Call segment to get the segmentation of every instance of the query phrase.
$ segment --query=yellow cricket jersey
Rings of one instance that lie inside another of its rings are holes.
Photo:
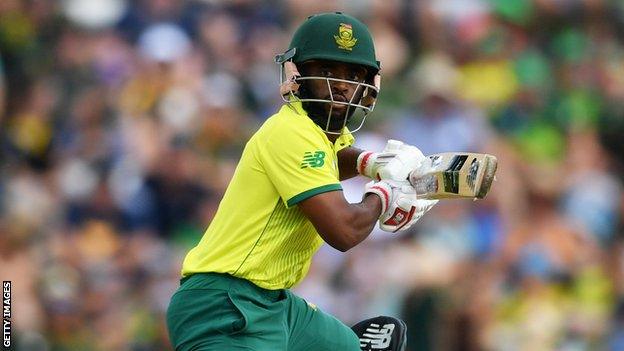
[[[295,205],[301,201],[324,192],[341,190],[336,153],[341,149],[350,146],[354,139],[350,133],[342,134],[333,145],[321,129],[308,117],[300,102],[293,102],[282,107],[279,112],[268,119],[246,144],[243,154],[214,218],[197,246],[188,253],[184,261],[182,271],[183,277],[198,272],[216,272],[225,273],[248,280],[265,289],[276,289],[289,288],[303,279],[307,272],[313,255],[321,245],[323,241],[311,223]]]

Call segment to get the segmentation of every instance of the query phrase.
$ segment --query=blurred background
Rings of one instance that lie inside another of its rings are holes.
[[[356,137],[358,146],[380,151],[390,136],[415,145],[427,153],[462,150],[494,153],[499,159],[498,179],[485,201],[443,201],[408,233],[399,236],[375,232],[366,242],[344,254],[324,245],[316,257],[307,278],[294,291],[349,324],[383,313],[403,317],[409,325],[409,350],[624,350],[624,167],[624,0],[387,0],[333,1],[322,0],[222,1],[141,0],[1,0],[0,5],[0,277],[13,281],[14,340],[18,350],[169,350],[164,315],[170,296],[177,287],[182,260],[210,222],[249,136],[281,105],[274,54],[285,51],[292,32],[309,13],[342,10],[363,20],[371,29],[384,71],[379,104]],[[364,179],[347,181],[344,194],[353,202],[360,201]]]

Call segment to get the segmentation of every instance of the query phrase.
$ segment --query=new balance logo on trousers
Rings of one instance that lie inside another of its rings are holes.
[[[370,326],[366,330],[366,331],[360,339],[360,347],[363,348],[368,346],[372,349],[378,350],[386,348],[390,345],[392,333],[395,328],[395,324],[386,324],[381,328],[379,328],[379,324],[371,323]]]
[[[365,351],[404,351],[406,347],[406,335],[407,329],[405,323],[397,318],[384,316],[379,316],[374,318],[368,319],[358,323],[351,328],[358,335],[360,342],[360,348]]]

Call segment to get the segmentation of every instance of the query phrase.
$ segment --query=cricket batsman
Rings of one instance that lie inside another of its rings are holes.
[[[393,232],[407,229],[435,204],[435,200],[418,199],[413,187],[406,181],[394,181],[396,174],[406,175],[424,162],[425,157],[416,147],[395,143],[380,153],[359,150],[351,146],[354,140],[351,132],[361,127],[367,114],[373,110],[380,86],[380,63],[376,59],[372,36],[365,25],[351,16],[337,12],[310,16],[296,31],[287,51],[275,58],[281,67],[281,93],[285,102],[278,112],[269,118],[247,143],[235,172],[213,219],[199,243],[187,255],[183,263],[181,285],[171,299],[167,314],[167,324],[172,345],[179,351],[235,350],[342,351],[371,350],[405,350],[406,325],[396,318],[381,316],[362,321],[351,328],[288,290],[305,277],[314,254],[324,242],[343,252],[357,245],[369,235],[378,220],[382,230]],[[349,204],[343,195],[340,181],[359,175],[375,179],[366,185],[364,197],[360,203]]]

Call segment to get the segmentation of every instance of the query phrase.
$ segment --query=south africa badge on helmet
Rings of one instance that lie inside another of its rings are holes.
[[[355,45],[357,41],[357,39],[353,37],[353,32],[352,25],[343,23],[340,23],[338,30],[338,35],[334,35],[335,40],[339,48],[346,50],[351,51]]]

